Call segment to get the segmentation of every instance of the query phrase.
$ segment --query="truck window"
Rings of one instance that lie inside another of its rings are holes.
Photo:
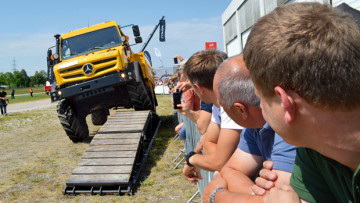
[[[115,26],[111,27],[105,28],[104,29],[98,30],[80,35],[65,39],[62,40],[61,47],[61,55],[62,59],[66,59],[80,55],[96,51],[103,49],[110,48],[115,46],[119,46],[121,43],[119,33]]]

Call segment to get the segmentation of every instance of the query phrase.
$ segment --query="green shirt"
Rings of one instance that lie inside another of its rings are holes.
[[[360,163],[354,174],[352,172],[349,168],[332,159],[328,158],[313,150],[305,148],[298,148],[292,175],[290,180],[290,184],[299,196],[300,198],[310,202],[353,202],[360,203]]]

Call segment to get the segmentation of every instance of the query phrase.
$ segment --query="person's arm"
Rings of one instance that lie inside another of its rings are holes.
[[[262,163],[262,157],[253,155],[245,152],[240,149],[237,149],[234,154],[228,162],[221,171],[221,174],[226,183],[227,188],[223,189],[217,193],[216,192],[215,201],[218,202],[261,202],[264,196],[254,195],[252,189],[251,189],[254,184],[252,180],[256,175],[261,167]],[[283,174],[279,174],[279,179],[275,183],[276,185],[280,184],[280,179],[289,181],[290,177],[290,173],[284,172]],[[205,190],[209,193],[221,185],[212,185],[209,189],[208,186]]]
[[[226,164],[221,171],[221,174],[226,181],[228,185],[228,190],[232,192],[247,194],[252,194],[252,190],[251,188],[254,184],[252,179],[254,179],[261,167],[262,161],[262,157],[258,156],[245,152],[239,148],[237,148],[232,156]]]
[[[221,169],[229,159],[236,149],[239,142],[241,130],[230,129],[226,129],[222,128],[221,127],[219,136],[217,142],[215,151],[209,154],[202,155],[200,154],[196,154],[190,157],[189,162],[193,165],[209,171],[220,171]],[[211,131],[209,128],[207,134]],[[207,135],[206,140],[209,137]]]
[[[216,148],[217,142],[218,137],[220,132],[220,125],[215,123],[216,122],[210,122],[209,127],[209,129],[207,133],[203,135],[205,140],[204,141],[203,148],[203,152],[204,154],[208,154],[214,152]],[[200,168],[196,166],[192,167],[185,164],[184,168],[183,169],[183,173],[186,179],[193,182],[194,182],[198,181],[196,179],[200,176],[195,172],[200,171]]]
[[[263,197],[259,196],[254,196],[250,194],[242,194],[231,192],[227,189],[228,187],[227,183],[220,173],[216,171],[214,174],[214,178],[206,187],[203,194],[203,202],[205,203],[209,202],[209,201],[212,195],[216,203],[221,202],[226,202],[224,203],[231,202],[250,202],[248,201],[255,202],[261,202]],[[213,195],[214,191],[218,188],[224,188],[219,190]],[[239,183],[239,186],[241,186],[241,183]]]
[[[204,154],[206,154],[213,153],[216,149],[216,147],[220,132],[220,125],[213,122],[210,122],[208,129],[208,131],[205,135],[204,134],[205,138],[203,146],[203,150]]]
[[[203,110],[200,110],[199,114],[199,118],[197,120],[197,122],[196,122],[199,133],[203,135],[204,134],[206,133],[211,120],[211,113],[208,112]]]

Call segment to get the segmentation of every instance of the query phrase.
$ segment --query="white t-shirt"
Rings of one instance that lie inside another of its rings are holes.
[[[212,110],[212,116],[211,121],[215,123],[220,125],[221,128],[228,129],[243,129],[243,127],[235,123],[226,113],[221,106],[220,108],[213,105]]]

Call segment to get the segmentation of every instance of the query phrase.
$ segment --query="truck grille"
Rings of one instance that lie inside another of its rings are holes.
[[[94,66],[94,72],[95,72],[93,76],[94,78],[102,75],[100,73],[111,68],[115,67],[117,62],[117,58],[115,57],[112,58],[106,59],[98,61],[93,62],[89,62]],[[61,70],[60,73],[61,74],[65,74],[68,76],[63,76],[59,75],[65,79],[72,79],[76,78],[83,79],[88,79],[88,77],[85,78],[85,76],[82,72],[82,70],[81,70],[84,64],[81,64],[83,65],[73,67],[65,70]],[[109,63],[111,64],[104,67],[100,67],[105,63]],[[70,73],[74,72],[73,75],[69,75],[67,74],[72,74]],[[79,71],[81,71],[80,75],[79,72]]]

